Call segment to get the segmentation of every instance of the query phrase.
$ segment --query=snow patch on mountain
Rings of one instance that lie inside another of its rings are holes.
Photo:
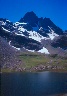
[[[41,39],[44,39],[44,37],[35,31],[27,31],[29,34],[29,38],[31,38],[39,42],[41,42]]]
[[[17,50],[20,50],[20,48],[16,48],[16,47],[11,45],[11,41],[10,40],[8,44],[12,47]]]
[[[10,22],[8,19],[6,21]]]
[[[16,33],[15,34],[17,35],[24,36],[26,35],[23,35],[23,32],[28,32],[29,34],[29,38],[31,38],[39,42],[41,42],[41,39],[46,39],[46,37],[44,37],[35,31],[26,31],[28,30],[22,27],[24,26],[20,27],[22,26],[19,26],[18,30],[20,34]]]
[[[56,36],[57,38],[59,35],[55,33],[53,29],[49,26],[48,26],[50,30],[49,29],[50,33],[48,33],[48,35],[52,41]]]
[[[26,25],[28,23],[22,22],[23,23],[17,22],[13,24],[16,26],[21,25]]]
[[[0,25],[6,25],[6,22],[0,21]]]
[[[26,35],[15,33],[15,35],[21,36],[25,36]]]
[[[3,27],[2,28],[3,30],[9,32],[11,32]]]
[[[15,48],[17,47],[12,46],[14,49],[19,50],[21,49],[19,48]]]
[[[19,26],[18,30],[23,32],[27,31],[27,30],[20,26]]]
[[[36,52],[33,50],[26,49],[26,50],[32,52]]]
[[[11,41],[10,40],[8,44],[11,45]]]
[[[52,41],[55,37],[60,36],[55,33],[48,33],[49,36]]]
[[[39,31],[44,29],[42,28],[44,27],[41,27],[40,26]]]
[[[44,47],[42,49],[37,52],[48,54],[50,54],[48,50]]]

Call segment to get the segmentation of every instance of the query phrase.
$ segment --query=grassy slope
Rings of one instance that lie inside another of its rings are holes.
[[[42,54],[35,53],[29,52],[22,52],[24,53],[20,53],[22,54],[17,57],[21,59],[20,60],[24,62],[24,64],[22,64],[18,67],[22,69],[23,68],[28,69],[38,66],[42,65],[47,66],[56,66],[61,67],[62,70],[64,67],[64,70],[67,70],[67,58],[63,58],[56,56],[53,55],[51,56],[46,55]],[[15,71],[15,69],[11,70],[7,69],[3,69],[0,71],[4,72],[8,72]]]
[[[25,66],[28,67],[32,67],[36,66],[40,64],[46,64],[46,62],[50,62],[48,61],[50,60],[42,55],[38,55],[34,54],[36,55],[32,54],[25,54],[27,53],[24,54],[20,56],[21,60],[23,60],[25,62]]]
[[[44,55],[44,54],[30,53],[22,53],[24,54],[20,55],[20,59],[24,61],[26,69],[27,68],[29,68],[41,65],[50,66],[48,65],[61,67],[61,70],[63,67],[66,71],[67,69],[67,58],[64,58],[56,56],[53,55],[53,56]],[[22,66],[22,65],[21,64],[21,66]]]

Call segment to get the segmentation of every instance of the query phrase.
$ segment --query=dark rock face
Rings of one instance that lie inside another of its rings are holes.
[[[44,18],[41,23],[42,24],[40,24],[43,28],[48,29],[48,26],[50,26],[55,32],[56,33],[60,35],[64,32],[62,32],[62,29],[61,29],[54,24],[50,19],[51,18]]]
[[[19,22],[26,22],[27,23],[28,22],[32,27],[36,27],[36,24],[38,24],[38,18],[34,12],[32,11],[33,12],[28,12],[23,16],[25,17],[21,18]]]
[[[40,18],[39,19],[33,11],[31,12],[27,12],[24,17],[19,20],[19,22],[25,22],[32,26],[33,27],[38,27],[36,26],[40,27],[38,28],[43,27],[43,29],[45,29],[48,33],[49,31],[47,30],[49,30],[48,26],[50,26],[55,32],[56,33],[60,35],[64,34],[63,33],[62,29],[61,29],[54,24],[50,19],[51,18],[45,18],[47,17],[43,18],[42,17]]]
[[[67,49],[67,36],[65,35],[61,35],[63,36],[59,36],[61,37],[59,38],[55,41],[52,42],[52,46],[57,48],[58,47],[59,47],[65,50]]]
[[[29,31],[33,30],[32,26],[28,24],[27,25],[23,25],[23,27]]]
[[[40,43],[32,39],[27,38],[20,36],[14,36],[14,40],[13,38],[12,43],[13,46],[21,48],[24,47],[27,49],[32,50],[36,50],[36,51],[42,48]]]
[[[39,18],[39,24],[40,28],[41,26],[46,29],[48,29],[48,26],[54,27],[55,29],[56,26],[50,19],[45,17],[43,20],[43,18]]]

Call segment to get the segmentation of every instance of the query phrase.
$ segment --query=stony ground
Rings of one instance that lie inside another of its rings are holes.
[[[12,69],[16,67],[18,68],[18,66],[22,63],[23,64],[19,58],[16,56],[19,54],[18,51],[13,48],[7,44],[7,42],[0,37],[0,66],[2,69],[7,68],[11,70]]]

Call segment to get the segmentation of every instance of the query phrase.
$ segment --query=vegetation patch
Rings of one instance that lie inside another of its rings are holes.
[[[50,55],[41,54],[33,53],[29,52],[31,53],[24,53],[19,56],[20,59],[24,62],[25,66],[23,67],[28,68],[32,68],[33,70],[33,68],[37,69],[38,67],[38,70],[45,69],[43,70],[48,69],[52,69],[57,70],[55,69],[62,70],[60,69],[67,70],[67,59],[63,57],[62,59],[60,56],[54,55],[48,56]],[[21,66],[22,68],[22,65]],[[41,67],[41,68],[40,69],[40,67]],[[43,67],[43,68],[42,69],[42,67]]]
[[[6,68],[8,67],[4,68],[1,68],[1,72],[12,72],[23,71],[21,72],[26,71],[43,71],[48,70],[52,71],[56,70],[54,71],[58,70],[57,71],[61,70],[62,71],[66,71],[67,73],[67,58],[62,57],[55,55],[57,54],[53,55],[48,55],[36,53],[30,52],[23,52],[22,54],[21,52],[19,56],[19,53],[17,57],[21,62],[21,63],[20,65],[18,61],[18,65],[15,66],[11,68],[12,67]]]

